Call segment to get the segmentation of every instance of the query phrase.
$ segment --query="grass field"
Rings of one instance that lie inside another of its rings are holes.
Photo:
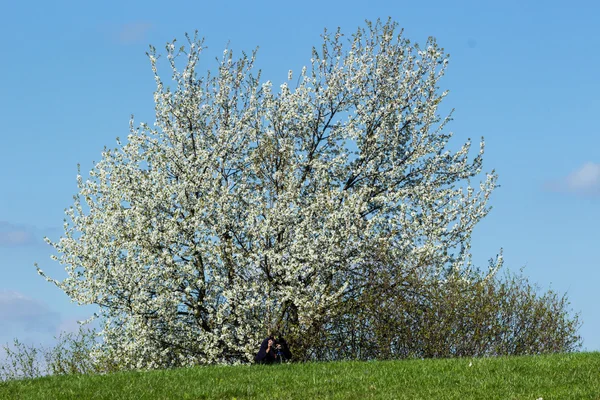
[[[291,364],[268,366],[221,366],[141,372],[127,372],[104,375],[54,376],[27,380],[0,382],[0,399],[7,399],[243,399],[249,398],[266,399],[503,399],[600,399],[600,352],[562,355],[473,359],[413,360],[378,362],[346,362]]]

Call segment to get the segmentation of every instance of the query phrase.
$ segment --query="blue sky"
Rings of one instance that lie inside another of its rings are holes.
[[[493,212],[475,229],[473,244],[474,261],[482,267],[503,247],[506,268],[517,271],[525,265],[525,274],[544,288],[568,293],[573,309],[582,313],[584,349],[600,351],[600,268],[600,132],[597,121],[600,104],[600,81],[597,72],[600,61],[600,5],[590,1],[400,1],[308,1],[298,2],[232,1],[225,4],[198,1],[160,2],[6,1],[0,14],[0,136],[0,344],[16,336],[23,340],[47,343],[61,330],[73,330],[77,319],[87,318],[94,308],[75,306],[63,293],[36,274],[34,261],[53,277],[65,276],[58,264],[49,260],[50,248],[41,241],[44,235],[57,239],[61,234],[65,208],[71,205],[76,189],[77,162],[86,173],[98,159],[104,146],[115,147],[115,138],[127,136],[129,116],[134,113],[137,121],[153,122],[153,77],[145,53],[150,43],[161,49],[167,41],[197,29],[209,46],[203,69],[215,68],[214,58],[229,43],[234,52],[250,51],[259,45],[258,62],[266,79],[283,83],[290,68],[297,71],[309,62],[311,46],[320,44],[321,29],[341,27],[349,35],[367,19],[393,17],[405,30],[406,37],[423,44],[430,35],[452,56],[442,87],[451,90],[444,107],[456,109],[449,130],[455,132],[454,145],[484,136],[486,140],[485,170],[497,169],[500,186],[492,197]]]

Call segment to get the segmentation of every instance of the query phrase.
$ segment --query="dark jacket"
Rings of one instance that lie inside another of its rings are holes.
[[[255,358],[255,362],[263,364],[268,364],[289,360],[293,357],[286,342],[283,338],[279,337],[276,341],[271,337],[267,337],[262,343],[258,352]],[[277,350],[274,343],[270,350],[267,354],[268,343],[269,339],[273,339],[274,341],[281,344],[280,355],[277,354]]]

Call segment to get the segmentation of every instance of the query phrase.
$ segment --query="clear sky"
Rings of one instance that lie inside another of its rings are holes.
[[[0,17],[0,331],[0,344],[16,336],[25,341],[47,342],[61,330],[72,330],[77,319],[87,318],[94,309],[75,306],[61,291],[38,276],[33,265],[36,260],[49,275],[62,278],[60,265],[48,259],[51,249],[41,241],[44,234],[56,240],[61,234],[65,208],[71,205],[76,189],[77,162],[87,174],[105,146],[115,147],[115,138],[127,136],[129,117],[152,123],[154,81],[145,52],[150,43],[161,49],[167,41],[197,29],[210,46],[203,69],[215,68],[214,57],[229,43],[234,52],[250,51],[259,45],[258,62],[264,77],[278,85],[286,79],[289,68],[297,71],[309,62],[311,47],[320,44],[321,29],[341,27],[349,35],[367,19],[393,17],[404,29],[407,37],[422,44],[433,35],[452,57],[442,87],[451,90],[444,107],[455,108],[454,120],[448,128],[455,133],[454,146],[483,135],[486,140],[485,170],[497,169],[500,185],[490,201],[494,209],[475,231],[473,242],[474,262],[483,267],[503,247],[506,267],[516,271],[525,266],[525,273],[542,288],[568,293],[573,309],[581,313],[584,350],[600,350],[600,131],[598,127],[600,80],[597,73],[600,63],[600,3],[589,1],[520,0],[486,1],[303,1],[299,2],[255,1],[204,2],[200,1],[12,1],[3,2]]]

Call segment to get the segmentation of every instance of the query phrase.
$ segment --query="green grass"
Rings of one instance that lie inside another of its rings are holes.
[[[413,360],[378,362],[344,362],[293,364],[269,366],[222,366],[139,372],[127,372],[104,375],[88,375],[54,376],[27,380],[0,382],[0,399],[200,399],[370,399],[452,399],[600,399],[600,352],[558,355],[472,359]]]

